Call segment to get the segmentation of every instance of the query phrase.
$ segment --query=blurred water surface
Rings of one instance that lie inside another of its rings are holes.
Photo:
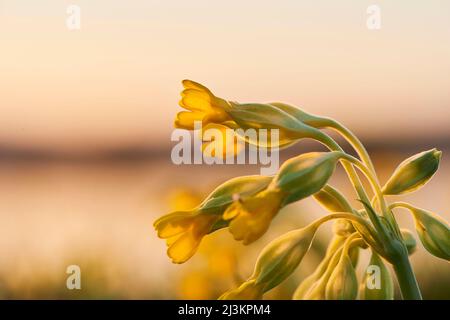
[[[178,190],[187,190],[203,195],[225,180],[238,175],[259,173],[257,168],[244,166],[174,166],[164,156],[150,159],[123,161],[78,162],[58,161],[0,161],[0,298],[213,298],[240,280],[235,278],[248,276],[259,249],[277,234],[300,226],[325,212],[310,199],[285,209],[275,221],[271,232],[253,245],[247,247],[234,243],[225,229],[216,236],[220,241],[201,245],[207,254],[200,253],[183,265],[173,265],[165,255],[165,243],[154,234],[152,223],[158,216],[171,210],[171,195]],[[450,264],[426,254],[420,244],[412,259],[417,276],[427,298],[450,298]],[[418,206],[430,209],[450,220],[450,167],[445,150],[440,171],[425,188],[405,198]],[[396,165],[412,153],[377,152],[374,157],[381,181],[385,181]],[[82,273],[82,290],[66,290],[66,267],[72,264],[80,265]],[[344,174],[339,170],[331,182],[342,189],[354,199]],[[226,270],[225,275],[214,271],[217,264],[227,269],[225,261],[239,264],[239,271],[233,274]],[[295,287],[291,283],[282,292],[274,292],[270,297],[286,299]],[[311,262],[300,267],[303,276],[312,270],[321,253],[316,257],[312,254]],[[398,216],[402,226],[413,227],[408,213],[399,211]],[[211,287],[212,280],[201,275],[210,271],[215,278],[230,278]],[[321,232],[323,240],[329,238],[330,230],[328,226]],[[212,252],[220,252],[218,261],[209,260]],[[208,251],[208,246],[218,249]]]

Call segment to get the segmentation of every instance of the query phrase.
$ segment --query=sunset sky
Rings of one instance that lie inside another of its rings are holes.
[[[181,79],[189,78],[203,83],[219,96],[233,100],[251,102],[283,101],[298,105],[311,112],[331,116],[343,122],[364,138],[382,141],[393,134],[399,138],[450,139],[450,1],[366,1],[362,0],[272,1],[188,1],[44,0],[40,1],[0,0],[0,148],[16,148],[67,151],[99,150],[126,146],[149,147],[169,147],[173,119],[177,111]],[[69,31],[66,26],[66,8],[70,3],[81,7],[81,31]],[[377,3],[381,9],[381,30],[371,31],[366,28],[367,6]]]

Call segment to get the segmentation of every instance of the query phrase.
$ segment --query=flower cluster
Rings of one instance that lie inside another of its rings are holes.
[[[330,152],[310,152],[292,158],[285,162],[274,176],[245,176],[232,179],[217,187],[199,206],[187,211],[176,211],[160,218],[153,224],[160,238],[166,239],[169,256],[174,263],[183,263],[194,255],[202,239],[216,230],[227,228],[236,240],[248,245],[261,237],[270,227],[271,222],[283,207],[311,196],[330,213],[302,228],[288,232],[268,244],[259,255],[253,273],[241,285],[224,293],[220,299],[261,299],[266,292],[277,286],[295,271],[310,248],[317,230],[326,221],[335,220],[333,231],[334,235],[323,259],[314,272],[302,281],[293,295],[294,299],[393,299],[393,278],[386,264],[392,264],[404,299],[422,299],[408,256],[416,249],[416,240],[410,231],[399,227],[393,212],[395,208],[406,208],[412,213],[419,238],[425,249],[435,256],[450,261],[450,225],[436,214],[404,202],[387,202],[387,196],[407,194],[419,189],[429,181],[438,169],[442,152],[435,149],[423,152],[409,158],[401,163],[384,186],[380,185],[375,169],[365,148],[353,133],[335,120],[310,114],[293,106],[279,102],[267,103],[238,103],[217,97],[204,85],[185,79],[180,104],[186,111],[179,112],[174,124],[178,128],[193,130],[195,121],[201,121],[204,126],[238,129],[277,129],[280,133],[280,140],[262,144],[245,136],[240,137],[247,142],[266,148],[289,146],[305,138],[314,139],[327,147]],[[353,207],[339,190],[328,184],[338,163],[342,164],[361,203],[361,208]],[[345,153],[338,143],[322,130],[329,127],[343,136],[355,148],[358,158]],[[360,282],[355,270],[360,250],[371,250],[371,259],[366,271]],[[360,181],[360,173],[369,181],[370,191]],[[377,270],[376,280],[370,277],[372,270]],[[373,194],[370,201],[369,192]]]

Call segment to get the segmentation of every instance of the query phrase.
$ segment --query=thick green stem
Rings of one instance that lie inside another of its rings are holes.
[[[422,300],[422,296],[414,273],[409,260],[407,252],[405,247],[404,253],[400,256],[398,260],[393,263],[393,265],[399,285],[403,299],[408,300]]]

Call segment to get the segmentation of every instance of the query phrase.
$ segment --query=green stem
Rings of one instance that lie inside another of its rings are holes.
[[[406,248],[405,248],[403,253],[399,257],[396,262],[392,264],[397,278],[403,299],[408,300],[422,300],[422,296],[414,273],[409,260]]]
[[[329,118],[324,118],[322,125],[325,127],[331,128],[343,136],[350,144],[357,153],[362,161],[369,169],[373,174],[374,178],[379,186],[379,181],[374,166],[370,157],[366,149],[362,143],[353,132],[343,125],[333,119]]]
[[[360,199],[369,203],[369,199],[355,170],[352,165],[347,163],[343,163],[343,166],[349,177],[352,184],[358,195]],[[345,153],[343,149],[329,136],[319,131],[321,135],[317,135],[312,137],[323,144],[332,151],[339,151]]]
[[[344,154],[344,159],[350,162],[363,172],[371,184],[372,188],[373,188],[376,195],[380,204],[382,213],[389,222],[394,229],[395,233],[400,237],[400,231],[397,223],[392,213],[388,208],[382,192],[380,187],[375,177],[371,171],[360,161],[352,156],[348,155],[349,154]]]
[[[367,178],[370,183],[373,190],[376,195],[381,206],[381,209],[383,213],[387,211],[387,206],[382,193],[381,188],[378,183],[375,176],[374,175],[363,163],[354,157],[350,155],[346,154],[344,154],[343,158],[356,166]]]
[[[332,119],[327,118],[325,122],[325,126],[330,128],[336,131],[342,135],[350,144],[358,154],[361,159],[367,166],[374,175],[377,182],[378,182],[378,178],[377,178],[375,169],[371,159],[367,151],[364,146],[358,138],[346,127],[340,123]]]
[[[381,242],[378,235],[375,231],[373,227],[368,223],[368,221],[361,217],[347,212],[336,212],[320,218],[312,222],[308,227],[317,228],[324,223],[330,220],[342,218],[347,219],[355,223],[363,228],[365,232],[358,228],[357,230],[360,235],[370,246],[374,247],[378,250],[382,250],[379,244]]]

